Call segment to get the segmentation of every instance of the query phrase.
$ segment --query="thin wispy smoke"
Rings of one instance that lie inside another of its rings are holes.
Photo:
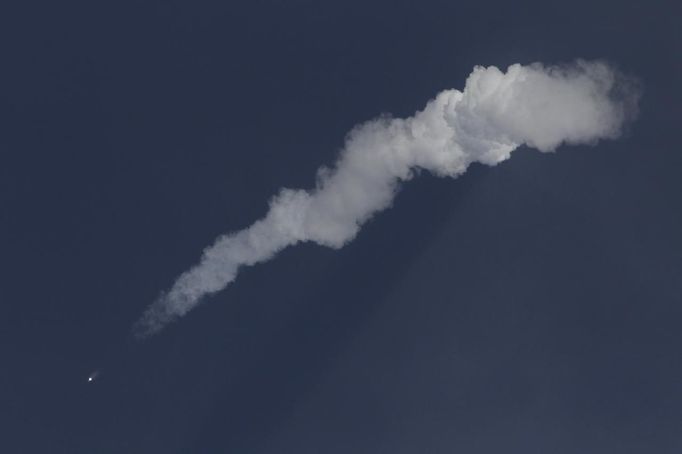
[[[570,65],[546,67],[540,64],[510,66],[505,73],[494,67],[476,67],[467,79],[464,90],[445,90],[412,117],[404,119],[381,117],[356,126],[347,136],[345,145],[335,165],[318,170],[316,187],[310,191],[283,189],[271,200],[268,213],[246,229],[219,237],[203,254],[199,263],[181,275],[170,289],[154,302],[135,325],[134,331],[139,338],[153,334],[197,305],[204,296],[222,290],[235,279],[240,268],[269,260],[284,248],[307,240],[333,248],[340,248],[354,238],[362,225],[376,213],[390,206],[401,182],[409,180],[417,169],[427,170],[439,176],[458,177],[474,162],[493,166],[509,158],[512,151],[523,144],[546,152],[555,150],[560,144],[593,144],[602,139],[612,139],[619,136],[623,128],[636,114],[637,92],[629,81],[606,63],[578,61]]]

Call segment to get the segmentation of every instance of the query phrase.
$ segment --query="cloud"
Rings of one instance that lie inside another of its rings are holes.
[[[316,188],[308,191],[283,188],[271,201],[267,215],[246,229],[221,236],[204,251],[199,263],[182,274],[168,291],[162,294],[147,310],[135,325],[134,331],[139,338],[153,334],[197,305],[204,296],[222,290],[236,278],[240,268],[269,260],[286,247],[308,240],[330,248],[340,248],[355,237],[363,224],[375,214],[391,205],[399,185],[413,177],[417,169],[427,170],[439,176],[456,177],[476,162],[492,166],[509,158],[513,150],[524,144],[544,152],[552,151],[562,144],[593,144],[602,139],[615,139],[636,115],[638,93],[633,82],[605,63],[581,61],[565,66],[513,65],[504,72],[495,67],[475,67],[466,82],[464,90],[444,90],[411,118],[401,119],[384,116],[359,125],[348,134],[344,147],[335,165],[318,169]]]

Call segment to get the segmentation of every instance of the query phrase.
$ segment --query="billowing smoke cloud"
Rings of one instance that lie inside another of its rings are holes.
[[[203,296],[220,291],[235,279],[240,268],[268,260],[284,248],[307,240],[332,248],[340,248],[356,236],[361,226],[376,213],[390,206],[401,182],[411,179],[417,169],[425,169],[439,176],[458,177],[471,164],[477,162],[492,166],[509,158],[512,151],[523,144],[545,152],[552,151],[562,144],[593,144],[599,140],[616,138],[636,113],[637,93],[623,76],[604,63],[578,61],[568,66],[556,67],[511,65],[505,73],[494,67],[476,67],[467,79],[464,91],[445,90],[411,118],[401,119],[382,117],[357,126],[347,136],[345,146],[333,168],[322,167],[318,172],[316,187],[311,191],[283,189],[271,200],[269,210],[265,216],[246,229],[219,237],[204,253],[199,264],[182,274],[170,289],[151,305],[135,326],[135,334],[142,337],[156,332],[197,305]]]

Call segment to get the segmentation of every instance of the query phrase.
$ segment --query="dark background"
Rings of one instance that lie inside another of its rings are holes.
[[[0,449],[4,453],[643,453],[682,453],[682,229],[679,130],[681,30],[676,2],[613,1],[586,2],[322,2],[316,1],[188,2],[4,2],[0,14]],[[309,244],[287,250],[270,263],[243,271],[236,283],[151,340],[139,344],[128,338],[132,322],[219,234],[245,227],[265,213],[268,200],[281,186],[311,188],[318,166],[332,163],[348,129],[383,112],[410,116],[443,88],[460,88],[474,65],[570,61],[576,58],[605,58],[641,80],[641,115],[625,138],[591,147],[563,147],[553,155],[522,148],[497,168],[475,166],[457,181],[422,175],[404,187],[393,208],[371,220],[354,242],[338,252]],[[85,382],[94,369],[102,369],[97,382]]]

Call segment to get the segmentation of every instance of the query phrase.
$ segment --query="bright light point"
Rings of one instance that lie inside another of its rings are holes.
[[[88,377],[88,382],[92,382],[93,381],[93,377]]]

